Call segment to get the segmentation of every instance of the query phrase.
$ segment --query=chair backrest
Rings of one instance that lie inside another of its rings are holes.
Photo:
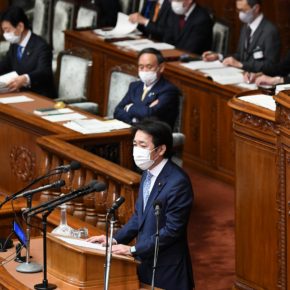
[[[90,27],[91,28],[95,28],[97,25],[97,10],[95,9],[90,9],[86,7],[81,6],[78,11],[77,16],[76,24],[76,28],[86,28]]]
[[[137,4],[137,1],[135,0],[119,0],[121,8],[121,11],[126,14],[131,14],[131,13],[136,11],[136,8],[135,8]]]
[[[52,3],[51,0],[35,0],[35,3],[33,11],[33,20],[32,24],[33,32],[41,36],[48,42],[50,41],[50,19],[51,19],[50,15],[51,7]]]
[[[229,34],[230,30],[229,26],[224,23],[223,23],[220,21],[215,21],[214,25],[213,26],[213,41],[212,50],[221,54],[226,55],[228,51],[229,38]]]
[[[72,103],[86,101],[87,99],[89,88],[92,64],[92,59],[90,53],[84,49],[78,48],[64,51],[59,53],[58,60],[58,68],[57,72],[58,78],[58,98],[68,103]]]
[[[106,116],[110,118],[113,117],[113,114],[116,107],[125,95],[128,90],[129,84],[134,81],[138,80],[137,67],[133,65],[121,65],[123,66],[118,66],[113,68],[110,73],[109,78],[108,90],[107,99],[107,103]]]
[[[60,0],[56,2],[54,10],[53,25],[52,37],[53,45],[54,52],[57,53],[63,50],[64,48],[64,35],[63,31],[68,29],[72,29],[74,20],[75,7],[74,3]]]

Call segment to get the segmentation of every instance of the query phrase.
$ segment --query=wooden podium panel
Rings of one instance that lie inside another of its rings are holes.
[[[86,290],[100,290],[104,288],[104,275],[105,251],[96,250],[92,249],[75,246],[67,243],[57,238],[50,234],[47,235],[47,260],[48,272],[55,277],[71,285],[79,287]],[[139,289],[139,283],[136,270],[136,263],[133,258],[121,256],[113,255],[111,260],[110,277],[109,283],[111,289],[122,290],[134,290]]]

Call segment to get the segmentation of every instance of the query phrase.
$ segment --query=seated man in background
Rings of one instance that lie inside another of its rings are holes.
[[[158,202],[160,208],[159,227],[159,251],[155,274],[155,286],[168,290],[191,290],[194,286],[190,254],[187,239],[187,227],[192,206],[193,194],[190,179],[184,171],[170,160],[172,145],[172,133],[168,125],[164,122],[149,120],[144,120],[134,126],[133,154],[134,160],[137,166],[144,171],[141,181],[138,197],[135,206],[135,211],[130,219],[114,236],[112,252],[121,255],[133,256],[141,262],[137,267],[138,276],[141,283],[151,286],[156,232],[156,222],[154,202]],[[87,241],[92,242],[106,243],[106,237],[102,235],[90,237]],[[128,244],[136,238],[136,243],[131,248]]]
[[[264,70],[264,67],[279,61],[280,53],[280,41],[279,34],[276,27],[268,20],[263,16],[261,5],[262,0],[236,0],[236,6],[239,13],[239,18],[244,24],[241,30],[237,52],[232,56],[227,57],[223,60],[223,64],[243,69],[252,72],[259,72]],[[203,55],[203,59],[206,61],[210,61],[222,59],[222,56],[207,50]]]
[[[171,10],[169,0],[160,0],[152,1],[148,0],[144,2],[144,6],[141,13],[137,12],[130,15],[129,20],[133,23],[138,23],[138,29],[143,32],[144,35],[157,41],[162,41],[167,25],[168,18]]]
[[[274,86],[280,84],[286,83],[290,83],[290,52],[289,50],[285,58],[281,62],[274,64],[266,66],[263,70],[264,74],[249,74],[249,73],[245,75],[245,80],[248,82],[254,82],[259,86],[266,85],[270,85]]]
[[[132,82],[129,87],[128,91],[124,97],[114,110],[114,118],[125,122],[129,124],[139,121],[147,117],[153,116],[169,124],[173,128],[178,114],[179,106],[179,102],[180,90],[171,83],[163,78],[162,74],[164,70],[164,59],[160,51],[153,48],[146,48],[141,51],[138,56],[138,68],[140,81]]]
[[[195,0],[171,0],[171,6],[172,10],[169,16],[168,21],[168,26],[165,31],[163,41],[171,44],[175,46],[176,48],[187,51],[192,53],[201,54],[205,51],[210,49],[212,45],[212,32],[213,22],[208,12],[202,7],[195,3]]]
[[[18,76],[9,82],[8,87],[9,91],[12,92],[22,89],[29,90],[48,97],[55,97],[52,69],[52,51],[48,44],[40,37],[33,33],[29,28],[29,22],[22,8],[13,6],[12,6],[2,13],[0,20],[4,38],[11,43],[8,52],[0,62],[0,75],[15,71],[17,72]]]

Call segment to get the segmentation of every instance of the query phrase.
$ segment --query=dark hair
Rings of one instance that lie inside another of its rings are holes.
[[[154,147],[159,147],[157,146],[165,145],[166,146],[166,150],[164,156],[166,158],[170,158],[172,154],[173,141],[172,132],[170,126],[166,123],[154,118],[147,118],[137,123],[133,126],[132,131],[132,132],[135,137],[136,132],[139,130],[144,132],[151,136],[153,141]]]
[[[13,27],[15,27],[21,22],[23,23],[25,28],[27,29],[31,28],[30,27],[29,21],[23,9],[19,7],[15,6],[11,6],[1,14],[0,21],[2,23],[4,21],[10,22]]]
[[[138,53],[137,59],[139,60],[140,57],[144,54],[152,54],[156,56],[158,63],[159,64],[163,63],[165,60],[161,52],[158,50],[154,48],[146,48],[142,50]]]
[[[247,0],[249,6],[252,7],[257,4],[261,5],[262,4],[262,0]]]

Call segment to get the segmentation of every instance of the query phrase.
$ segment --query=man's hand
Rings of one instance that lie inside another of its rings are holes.
[[[19,89],[27,84],[27,77],[25,75],[21,75],[12,80],[7,84],[7,86],[10,92],[18,91]]]
[[[276,85],[282,83],[284,83],[284,79],[281,77],[271,77],[266,75],[262,75],[258,77],[257,76],[256,82],[255,80],[256,85],[260,86],[261,85]]]
[[[219,59],[219,55],[216,53],[211,51],[207,51],[202,54],[202,59],[205,61],[214,61]]]
[[[130,15],[129,16],[129,21],[133,23],[137,23],[142,25],[146,25],[148,21],[148,19],[147,19],[141,15],[141,14],[137,12],[138,13],[134,13]]]
[[[243,67],[242,63],[235,59],[236,58],[230,57],[228,57],[224,59],[223,64],[227,66],[233,66],[231,67],[241,68]]]
[[[131,247],[126,245],[120,244],[116,245],[113,245],[112,248],[112,253],[121,255],[125,255],[129,256],[128,255],[132,256],[130,249]]]
[[[105,235],[102,235],[98,236],[93,236],[89,238],[86,240],[87,242],[96,243],[102,243],[100,244],[105,245],[106,243],[106,237]]]
[[[157,99],[153,101],[149,106],[149,107],[153,107],[157,105],[159,102],[159,100]]]

